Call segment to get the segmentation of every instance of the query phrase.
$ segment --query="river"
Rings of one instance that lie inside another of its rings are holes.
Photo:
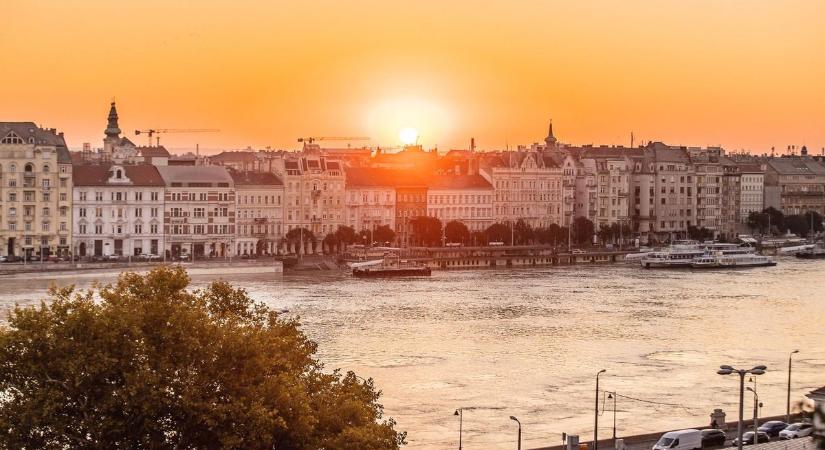
[[[513,449],[518,426],[508,416],[515,415],[523,424],[524,449],[561,443],[561,432],[592,437],[595,375],[602,367],[601,388],[620,393],[616,414],[618,436],[707,424],[713,407],[723,407],[731,421],[736,415],[738,387],[737,378],[714,373],[720,364],[748,367],[765,363],[769,371],[756,380],[765,415],[784,414],[788,353],[795,348],[792,398],[799,399],[811,389],[825,384],[825,261],[806,261],[780,257],[777,267],[737,271],[647,271],[634,265],[436,272],[427,279],[361,280],[340,274],[272,275],[236,276],[230,281],[247,289],[255,299],[300,317],[306,333],[319,342],[319,356],[329,369],[340,367],[375,379],[388,414],[398,421],[398,429],[408,431],[409,449],[457,448],[459,422],[453,411],[464,407],[464,447],[468,449]],[[4,306],[41,300],[51,279],[3,280],[0,289]],[[598,432],[602,438],[612,436],[612,401],[607,401]],[[206,277],[194,277],[193,284],[198,287],[208,282]],[[62,284],[73,280],[63,276],[55,281]],[[79,285],[89,285],[89,278],[80,278]]]

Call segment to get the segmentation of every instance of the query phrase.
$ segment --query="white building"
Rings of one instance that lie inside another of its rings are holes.
[[[236,249],[236,255],[270,255],[278,253],[279,242],[284,236],[283,209],[284,187],[282,182],[275,174],[267,172],[239,172],[234,170],[229,172],[234,180],[235,190],[237,226]]]
[[[74,186],[72,215],[74,248],[74,254],[84,257],[97,257],[113,255],[124,257],[146,254],[160,255],[164,246],[163,236],[164,214],[164,181],[153,165],[123,165],[101,164],[97,165],[79,165],[73,167]]]
[[[169,257],[185,256],[199,258],[232,256],[235,238],[235,193],[233,179],[224,167],[216,166],[163,166],[157,168],[165,184],[164,217],[165,251]]]
[[[357,232],[363,230],[373,230],[383,225],[396,229],[395,219],[396,189],[401,172],[395,170],[379,168],[348,168],[346,172],[346,184],[345,203],[346,217],[345,224],[351,227]]]
[[[760,212],[765,208],[764,203],[764,181],[765,175],[763,167],[758,164],[740,164],[739,169],[741,174],[740,189],[740,222],[746,223],[749,215],[753,212]]]
[[[480,175],[442,175],[431,178],[428,184],[427,197],[427,206],[428,216],[437,217],[445,226],[448,222],[456,220],[465,224],[470,231],[483,231],[495,222],[494,209],[494,190],[492,185],[487,179]]]

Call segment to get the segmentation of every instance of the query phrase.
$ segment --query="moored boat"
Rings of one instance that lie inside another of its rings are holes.
[[[431,276],[431,269],[426,266],[403,260],[396,254],[387,254],[382,260],[367,262],[354,267],[352,272],[353,276],[360,278],[408,277],[427,276]]]
[[[806,259],[825,259],[825,247],[820,246],[816,246],[796,252],[795,255],[797,258]]]

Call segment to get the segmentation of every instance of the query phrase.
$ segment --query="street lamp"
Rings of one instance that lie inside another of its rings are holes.
[[[614,450],[616,447],[616,441],[617,437],[616,430],[616,408],[617,394],[614,392],[612,392],[608,394],[608,399],[612,399],[614,400],[613,411],[613,438]]]
[[[462,445],[463,423],[463,408],[460,408],[455,411],[454,415],[459,416],[460,420],[459,439],[459,450],[462,450]]]
[[[743,441],[742,437],[743,433],[743,407],[744,385],[744,376],[749,373],[753,375],[761,375],[765,373],[767,367],[763,365],[756,366],[751,369],[736,369],[729,365],[722,365],[718,371],[717,369],[717,374],[722,375],[729,375],[734,373],[738,374],[740,378],[739,399],[739,416],[737,434],[738,438],[737,440],[738,450],[742,450],[743,445]]]
[[[594,443],[593,450],[598,450],[598,434],[599,400],[599,375],[607,371],[603,369],[596,374],[596,390],[595,401],[594,424]]]
[[[792,358],[793,354],[800,352],[798,349],[793,351],[789,354],[788,365],[788,386],[787,390],[786,413],[786,423],[790,423],[790,412],[791,380],[792,362]]]
[[[745,388],[754,394],[754,414],[753,418],[754,440],[754,444],[758,444],[758,416],[759,398],[756,390],[750,387]]]
[[[517,450],[521,450],[522,430],[521,424],[519,420],[514,416],[510,416],[510,419],[518,423],[518,441]]]

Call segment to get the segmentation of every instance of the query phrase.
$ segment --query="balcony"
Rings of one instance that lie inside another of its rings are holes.
[[[28,172],[24,172],[23,175],[24,178],[35,178],[36,176],[36,174],[34,172],[30,171]]]

